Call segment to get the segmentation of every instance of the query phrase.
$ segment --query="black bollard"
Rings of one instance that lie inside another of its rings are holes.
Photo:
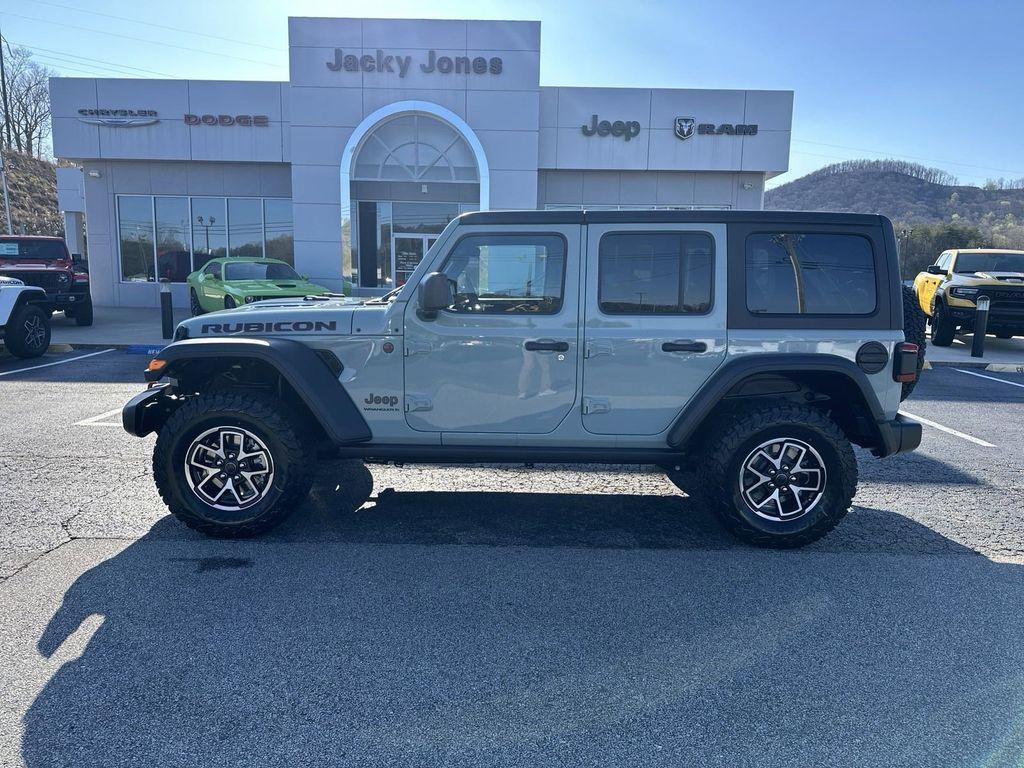
[[[987,327],[990,305],[990,298],[987,296],[981,296],[977,299],[976,306],[976,316],[974,326],[974,332],[972,341],[971,356],[979,358],[983,357],[984,353],[985,336],[987,332]]]
[[[169,278],[160,278],[160,285],[161,318],[162,322],[162,338],[169,339],[173,338],[174,328],[172,297]]]

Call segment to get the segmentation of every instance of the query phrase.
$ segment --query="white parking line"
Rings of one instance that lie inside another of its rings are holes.
[[[28,367],[10,371],[0,372],[0,376],[6,376],[58,365],[104,354],[115,350],[111,348],[71,358]]]
[[[113,427],[122,427],[121,419],[119,418],[114,422],[107,422],[103,420],[115,415],[121,416],[122,408],[116,408],[109,411],[87,418],[75,423],[76,426]]]
[[[1009,381],[999,378],[982,374],[968,370],[960,369],[954,369],[958,372],[1006,384],[1013,386],[1024,388],[1024,384]]]
[[[984,447],[995,448],[995,445],[983,440],[943,425],[905,411],[900,411],[901,414],[928,426]]]

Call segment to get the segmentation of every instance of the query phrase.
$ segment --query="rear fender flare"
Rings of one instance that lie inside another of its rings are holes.
[[[878,443],[884,442],[879,425],[885,421],[885,414],[866,374],[851,360],[835,355],[811,354],[757,354],[739,357],[721,366],[696,394],[669,429],[667,435],[667,444],[674,449],[679,449],[692,437],[726,395],[741,381],[757,374],[820,373],[839,374],[850,380],[861,394],[869,410]]]

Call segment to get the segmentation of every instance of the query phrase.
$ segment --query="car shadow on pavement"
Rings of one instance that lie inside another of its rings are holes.
[[[858,509],[822,551],[769,552],[732,545],[684,499],[533,494],[386,493],[359,512],[333,508],[335,537],[296,538],[317,521],[304,510],[281,535],[247,542],[180,538],[177,523],[165,517],[149,533],[78,576],[38,639],[37,652],[51,658],[66,641],[74,658],[53,674],[25,714],[22,755],[27,766],[194,765],[210,766],[805,765],[1012,765],[1024,754],[1019,676],[1024,660],[1024,568],[989,561],[892,513]],[[903,556],[907,536],[928,540],[939,556]],[[876,546],[858,552],[858,520],[875,527]],[[76,631],[94,614],[103,620],[87,642]]]

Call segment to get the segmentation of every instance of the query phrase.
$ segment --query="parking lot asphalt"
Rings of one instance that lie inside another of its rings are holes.
[[[149,465],[153,438],[133,439],[120,430],[118,408],[142,387],[140,355],[69,352],[31,362],[0,359],[0,765],[797,765],[1020,765],[1024,757],[1022,666],[1024,659],[1024,523],[1021,519],[1024,376],[940,368],[928,371],[904,411],[929,421],[920,451],[880,461],[859,452],[861,480],[852,513],[831,535],[800,552],[763,552],[735,543],[659,473],[609,468],[370,467],[342,462],[323,466],[310,499],[274,534],[244,543],[203,539],[169,518],[154,489]]]

